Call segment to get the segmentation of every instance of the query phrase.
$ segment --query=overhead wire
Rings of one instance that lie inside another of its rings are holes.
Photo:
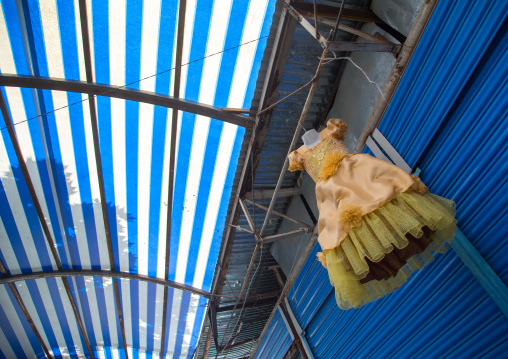
[[[101,93],[97,94],[93,94],[88,96],[82,100],[74,102],[69,104],[41,114],[32,117],[3,127],[0,130],[4,130],[11,126],[13,127],[20,124],[45,116],[70,107],[84,102],[89,100],[90,96],[96,97],[105,95],[110,92],[127,87],[140,82],[160,75],[174,70],[206,59],[226,52],[243,46],[251,43],[256,42],[268,37],[268,35],[252,40],[243,43],[221,51],[216,53],[211,54],[198,59],[193,60],[178,67],[174,67],[166,70],[161,71],[149,76],[140,79],[126,84],[121,86],[115,87]]]

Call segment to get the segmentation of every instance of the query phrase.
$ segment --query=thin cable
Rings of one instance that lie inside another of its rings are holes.
[[[299,88],[283,98],[264,109],[256,114],[256,116],[258,116],[263,113],[267,111],[295,94],[304,89],[311,84],[316,80],[317,76],[315,75],[309,82]]]
[[[370,79],[370,78],[364,70],[358,65],[349,57],[337,57],[335,53],[336,52],[333,52],[334,56],[334,58],[330,58],[326,59],[329,60],[324,64],[327,64],[333,61],[342,59],[345,60],[349,60],[354,66],[360,70],[368,81],[369,82],[375,85],[376,85],[377,88],[382,97],[386,100],[386,97],[385,97],[379,84],[376,82]]]
[[[260,312],[246,327],[239,331],[238,332],[235,336],[231,338],[231,341],[234,341],[241,333],[245,331],[260,317],[267,313],[264,311],[260,311]],[[256,302],[254,303],[254,307],[256,304],[258,299],[256,299]],[[252,309],[256,309],[258,308],[254,308]],[[233,345],[233,344],[234,343],[230,344]]]
[[[234,293],[232,286],[230,284],[229,279],[228,281],[227,276],[224,276],[225,279],[230,289],[236,300],[238,300],[238,296]],[[223,270],[221,266],[219,266],[219,270],[220,269],[222,273],[223,271]]]
[[[121,89],[126,87],[140,82],[162,74],[175,70],[178,67],[174,67],[169,69],[161,71],[152,75],[143,78],[126,84],[118,87],[115,87],[102,93],[96,94],[91,95],[94,97],[98,96],[102,96],[106,94],[115,90]],[[85,99],[57,108],[51,111],[46,112],[13,124],[11,126],[15,126],[46,115],[57,112],[57,111],[68,108],[74,105],[82,103],[90,99],[90,95],[88,95]],[[235,49],[253,42],[255,42],[268,37],[268,35],[249,41],[216,53],[212,54],[206,56],[189,62],[181,65],[180,68],[216,55]],[[1,127],[0,130],[4,130],[10,126]]]

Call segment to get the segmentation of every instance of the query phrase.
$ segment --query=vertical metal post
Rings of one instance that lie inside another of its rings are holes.
[[[170,252],[171,232],[172,210],[173,199],[174,180],[176,157],[177,131],[178,119],[178,111],[174,109],[172,111],[171,133],[169,174],[168,183],[167,215],[166,236],[165,263],[165,270],[164,274],[166,281],[168,278]],[[180,91],[181,73],[184,31],[185,27],[186,0],[180,0],[179,8],[178,23],[176,51],[175,62],[175,72],[173,96],[179,99]],[[163,307],[163,317],[161,339],[160,358],[162,359],[165,353],[166,339],[167,307],[168,289],[167,286],[164,290]]]
[[[13,146],[15,151],[18,162],[35,208],[42,228],[55,262],[59,270],[63,269],[59,256],[56,249],[56,245],[52,236],[45,218],[32,181],[22,153],[20,147],[14,128],[12,120],[10,117],[4,97],[0,90],[0,108]],[[76,319],[90,356],[93,357],[93,354],[88,337],[78,311],[67,280],[62,280]]]
[[[98,124],[95,97],[93,94],[88,94],[88,101],[89,105],[94,146],[94,151],[97,170],[102,212],[109,257],[110,267],[112,272],[116,271],[114,260],[113,250],[109,224],[109,219],[107,209],[107,204],[105,194],[104,182],[98,130]],[[91,54],[86,3],[86,0],[79,0],[79,4],[81,28],[87,82],[92,84],[93,80],[91,61]],[[119,291],[118,279],[112,278],[116,309],[119,320],[124,350],[126,359],[129,358],[127,347],[127,342],[125,333],[125,329]]]
[[[322,54],[321,58],[316,71],[315,79],[311,86],[298,123],[291,143],[288,151],[288,155],[293,151],[299,136],[303,123],[304,122],[312,101],[315,92],[318,84],[319,76],[324,65],[325,59],[328,52],[326,48]],[[262,227],[260,232],[260,236],[262,237],[271,215],[274,206],[276,201],[278,192],[280,188],[288,166],[288,157],[286,156],[283,167],[282,169],[277,183]]]
[[[49,358],[53,358],[48,349],[41,336],[30,315],[14,283],[8,283],[9,287],[12,293],[16,299],[28,322],[39,342],[45,354]],[[8,272],[3,264],[0,259],[0,273],[4,276],[8,276]]]
[[[356,144],[353,153],[357,154],[362,152],[365,146],[367,139],[377,127],[392,97],[395,92],[422,34],[432,14],[437,3],[437,0],[429,0],[424,2],[415,20],[406,40],[402,46],[396,61],[382,91],[383,95],[378,99]]]
[[[276,312],[279,305],[284,299],[286,297],[293,286],[299,274],[312,251],[317,241],[318,233],[318,229],[316,226],[310,239],[304,248],[300,257],[295,265],[286,282],[279,298],[276,305],[266,323],[264,328],[250,354],[249,359],[253,358],[263,338],[266,333],[271,322]]]

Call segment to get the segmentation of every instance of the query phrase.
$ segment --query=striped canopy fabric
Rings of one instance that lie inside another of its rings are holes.
[[[0,87],[5,104],[0,123],[0,256],[2,270],[0,290],[0,358],[29,357],[73,357],[130,358],[160,355],[177,358],[193,356],[204,317],[208,297],[144,280],[108,276],[109,270],[184,284],[206,292],[210,290],[245,128],[234,124],[188,112],[178,111],[174,160],[174,173],[170,173],[173,108],[120,98],[103,91],[89,98],[87,94],[36,86],[20,87]],[[216,108],[249,108],[275,5],[275,0],[30,0],[0,0],[0,76],[16,78],[32,77],[97,83],[132,91],[178,97]],[[11,281],[10,276],[71,270],[74,275]],[[172,196],[168,196],[171,175],[174,180]],[[178,47],[179,26],[183,35]]]

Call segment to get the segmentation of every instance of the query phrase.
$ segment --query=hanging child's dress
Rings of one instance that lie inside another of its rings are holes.
[[[433,259],[431,251],[443,253],[454,236],[456,227],[454,202],[428,192],[427,188],[416,176],[412,176],[396,166],[366,154],[350,155],[342,142],[348,126],[340,119],[331,119],[320,134],[321,140],[318,145],[310,149],[303,146],[289,155],[291,171],[306,170],[316,183],[316,194],[319,213],[318,229],[319,235],[318,239],[323,252],[318,254],[318,258],[327,269],[331,283],[335,288],[335,294],[338,306],[343,309],[356,308],[385,296],[404,284],[411,274]]]

